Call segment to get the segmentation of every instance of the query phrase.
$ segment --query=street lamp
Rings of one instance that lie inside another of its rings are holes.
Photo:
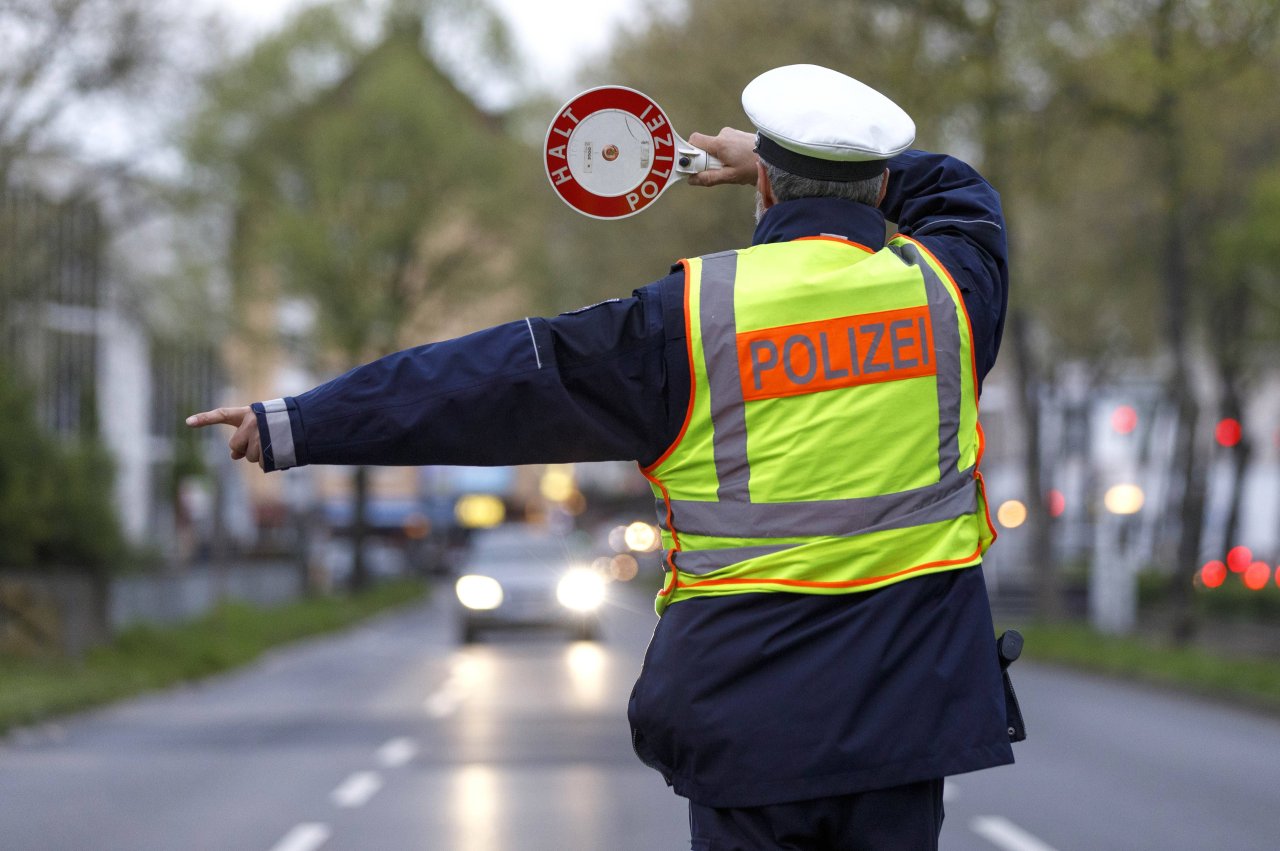
[[[1117,484],[1108,489],[1104,496],[1104,505],[1109,512],[1118,515],[1130,515],[1135,514],[1142,509],[1145,499],[1144,491],[1136,484]]]
[[[1128,518],[1138,513],[1144,505],[1145,495],[1141,486],[1129,483],[1111,485],[1104,494],[1103,503],[1111,518],[1105,517],[1096,525],[1095,565],[1090,584],[1090,617],[1095,627],[1104,632],[1114,634],[1126,634],[1133,630],[1137,616],[1136,567],[1132,546],[1126,542],[1129,522]]]

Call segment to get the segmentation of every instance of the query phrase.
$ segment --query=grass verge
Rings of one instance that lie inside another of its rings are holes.
[[[420,582],[401,581],[383,584],[358,595],[313,598],[267,609],[237,602],[223,604],[203,618],[182,625],[161,627],[139,626],[124,631],[109,644],[90,651],[82,661],[0,658],[0,731],[184,681],[197,679],[250,662],[271,646],[346,627],[379,612],[420,599],[426,591]]]
[[[1231,657],[1212,653],[1193,647],[1174,647],[1149,638],[1105,636],[1085,626],[1054,624],[1019,628],[1026,640],[1025,657],[1034,661],[1052,663],[1157,685],[1173,687],[1274,712],[1280,712],[1280,661],[1254,657]]]

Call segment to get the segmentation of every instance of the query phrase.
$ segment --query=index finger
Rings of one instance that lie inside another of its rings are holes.
[[[237,406],[235,407],[224,407],[205,412],[198,413],[188,417],[185,422],[189,427],[198,428],[218,424],[226,424],[238,427],[251,409],[247,406]]]

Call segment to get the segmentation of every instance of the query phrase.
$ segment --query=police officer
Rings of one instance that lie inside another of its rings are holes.
[[[983,442],[976,414],[981,381],[996,359],[1007,299],[1006,243],[998,195],[972,168],[951,157],[910,150],[915,124],[894,102],[850,77],[808,64],[767,71],[742,92],[744,110],[759,132],[691,138],[726,164],[693,180],[695,184],[756,183],[758,224],[750,248],[681,261],[666,277],[623,298],[550,319],[531,318],[390,355],[298,396],[194,415],[189,425],[235,424],[230,451],[270,471],[308,464],[509,464],[629,459],[639,462],[657,497],[668,571],[656,603],[661,616],[628,708],[636,753],[689,801],[692,849],[936,849],[943,816],[942,777],[1013,762],[981,560],[993,537],[978,469]],[[898,234],[886,242],[886,219],[897,223]]]

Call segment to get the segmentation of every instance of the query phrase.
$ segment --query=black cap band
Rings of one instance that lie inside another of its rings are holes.
[[[795,152],[783,147],[760,132],[757,136],[756,151],[764,161],[797,176],[818,180],[841,182],[852,182],[872,178],[881,174],[887,166],[888,159],[856,161],[838,161],[821,159]]]

